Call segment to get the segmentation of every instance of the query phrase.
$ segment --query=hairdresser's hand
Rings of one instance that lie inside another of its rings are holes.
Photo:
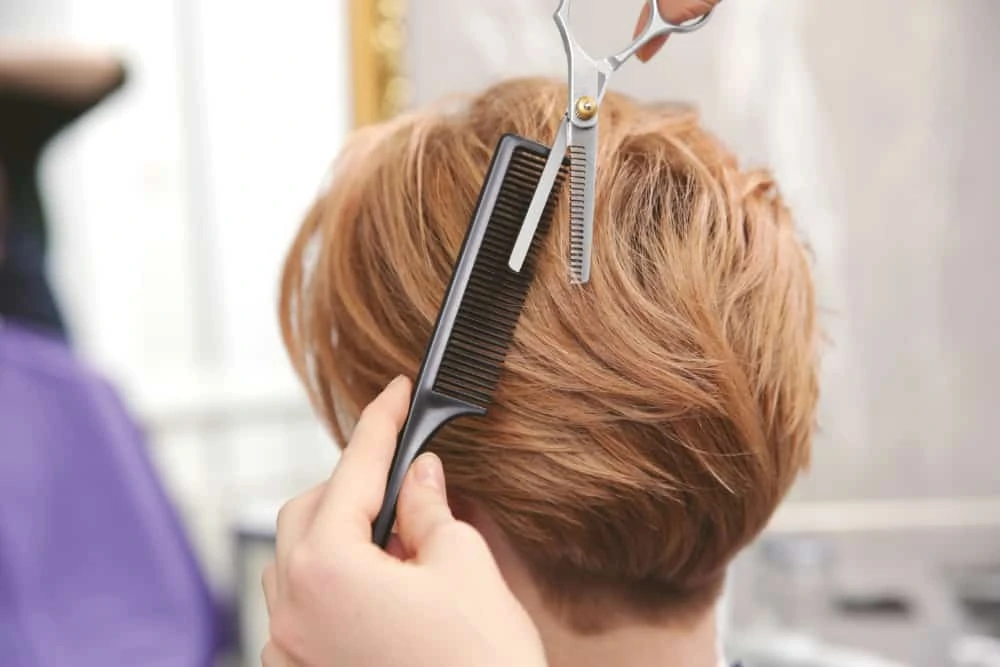
[[[440,460],[426,453],[415,462],[404,484],[398,504],[398,537],[387,554],[371,543],[371,523],[378,512],[397,436],[406,416],[411,384],[399,378],[366,408],[330,481],[288,502],[279,515],[276,560],[265,570],[263,582],[270,620],[270,639],[261,656],[264,667],[325,667],[329,665],[374,667],[545,666],[542,646],[535,626],[506,585],[485,542],[473,528],[454,519],[447,503]]]
[[[676,24],[685,22],[702,16],[722,1],[720,0],[657,0],[657,4],[662,15],[670,22]],[[651,41],[638,51],[636,55],[641,61],[646,62],[658,53],[662,48],[667,39],[667,35]],[[650,14],[650,4],[645,2],[634,32],[634,36],[638,35],[649,20]]]

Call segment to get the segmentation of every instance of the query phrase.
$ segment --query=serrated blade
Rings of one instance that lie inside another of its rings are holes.
[[[584,284],[589,281],[592,249],[594,215],[595,177],[596,127],[584,129],[573,128],[572,141],[569,147],[570,165],[570,278],[573,283]]]

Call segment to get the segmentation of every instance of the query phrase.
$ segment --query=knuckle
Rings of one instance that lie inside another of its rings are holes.
[[[262,667],[271,667],[275,664],[274,659],[274,646],[269,640],[261,650],[259,657]]]
[[[345,577],[343,559],[326,555],[312,545],[306,542],[292,547],[289,553],[285,579],[290,595],[298,597],[306,595],[313,591],[322,590],[326,594],[340,587]]]
[[[359,427],[363,426],[367,427],[373,424],[383,423],[389,419],[387,412],[377,401],[367,405],[361,412],[358,423]]]
[[[272,656],[278,652],[278,650],[288,653],[293,651],[299,640],[297,632],[298,625],[295,623],[284,614],[276,614],[269,619],[268,627],[270,651]]]
[[[309,545],[301,544],[292,548],[289,553],[286,574],[286,578],[290,589],[296,591],[309,590],[321,573],[321,565],[315,552]]]
[[[282,533],[283,531],[283,527],[286,527],[291,519],[295,516],[297,508],[297,499],[293,499],[284,503],[278,512],[276,522],[277,532]]]
[[[365,433],[367,437],[387,437],[394,438],[401,427],[399,415],[376,401],[365,407],[362,411],[355,430],[356,433],[361,432]]]
[[[469,524],[462,521],[450,521],[437,528],[436,538],[447,542],[455,548],[467,553],[475,551],[485,547],[485,543],[478,531]]]
[[[270,583],[273,579],[275,572],[275,565],[273,561],[267,564],[263,569],[261,575],[261,585],[265,592],[265,594],[269,592]]]

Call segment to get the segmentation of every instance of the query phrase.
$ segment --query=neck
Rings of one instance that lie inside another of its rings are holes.
[[[695,624],[674,628],[667,626],[630,625],[589,636],[577,634],[546,612],[533,609],[533,616],[545,646],[550,667],[605,667],[610,664],[632,667],[716,667],[721,663],[718,652],[714,613],[709,613]]]
[[[535,584],[524,563],[495,524],[483,513],[460,505],[460,511],[481,533],[487,541],[508,585],[533,619],[545,647],[548,667],[605,667],[612,665],[623,667],[718,667],[720,660],[714,606],[696,618],[673,624],[644,624],[637,622],[627,623],[597,634],[581,634],[568,626],[565,619],[554,613]]]

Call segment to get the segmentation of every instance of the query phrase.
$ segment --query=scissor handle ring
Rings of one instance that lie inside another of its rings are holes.
[[[650,10],[650,20],[647,26],[642,32],[641,40],[650,39],[663,34],[676,33],[689,33],[701,28],[710,18],[715,8],[712,7],[702,15],[677,24],[670,22],[663,14],[659,7],[658,0],[649,0]]]

